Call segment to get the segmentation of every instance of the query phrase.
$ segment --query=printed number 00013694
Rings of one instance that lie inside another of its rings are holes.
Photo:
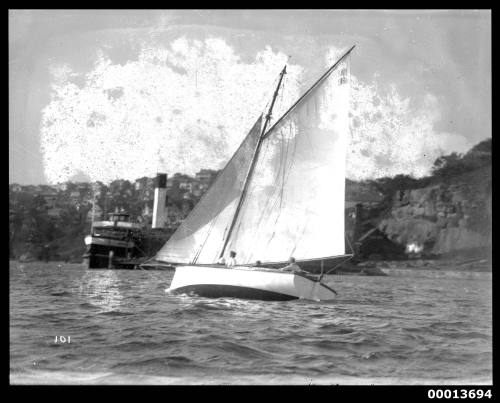
[[[485,398],[492,399],[492,394],[491,389],[484,390],[480,389],[428,389],[428,398],[431,399],[480,399]]]

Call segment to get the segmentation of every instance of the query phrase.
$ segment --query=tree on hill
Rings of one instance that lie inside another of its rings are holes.
[[[432,170],[433,175],[439,177],[447,177],[459,175],[465,172],[466,167],[463,161],[463,155],[454,152],[448,155],[444,155],[436,159],[433,165]]]
[[[409,175],[400,174],[393,177],[386,177],[380,178],[373,180],[367,182],[374,187],[385,196],[390,197],[398,190],[402,190],[413,189],[427,186],[428,182],[428,177],[417,179]]]
[[[432,173],[435,178],[441,180],[445,180],[462,174],[491,164],[491,137],[479,143],[472,148],[465,154],[461,154],[454,152],[448,155],[441,156],[435,160],[432,170]]]
[[[492,139],[488,137],[488,139],[482,141],[469,150],[468,154],[480,152],[481,153],[488,153],[491,157],[491,143]]]

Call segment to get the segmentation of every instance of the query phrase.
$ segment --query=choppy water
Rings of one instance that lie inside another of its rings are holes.
[[[305,301],[269,302],[222,299],[214,300],[166,294],[173,272],[85,270],[80,265],[10,262],[10,353],[11,383],[71,383],[208,384],[231,383],[339,384],[492,383],[492,290],[491,273],[462,273],[427,271],[422,275],[415,271],[386,277],[330,276],[327,282],[339,292],[337,300],[327,303]],[[71,337],[70,343],[55,343],[55,336]]]

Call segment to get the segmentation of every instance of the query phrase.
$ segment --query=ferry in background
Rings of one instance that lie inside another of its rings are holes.
[[[90,269],[138,269],[140,264],[144,263],[160,249],[168,239],[173,231],[165,228],[166,212],[166,174],[157,174],[155,181],[155,191],[152,228],[145,228],[139,223],[131,222],[129,214],[122,212],[108,213],[108,220],[102,221],[92,221],[91,233],[84,238],[87,249],[83,256],[85,266]],[[143,269],[168,269],[167,265],[156,266],[151,264],[140,268]]]
[[[112,265],[116,266],[119,261],[130,260],[138,255],[137,241],[140,236],[140,225],[129,221],[129,215],[124,213],[110,213],[108,221],[98,221],[92,223],[92,227],[91,234],[86,236],[84,240],[87,247],[86,252],[83,257],[85,262],[89,268],[106,268]]]

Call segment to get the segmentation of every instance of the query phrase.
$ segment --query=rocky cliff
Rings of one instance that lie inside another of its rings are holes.
[[[378,227],[390,240],[400,245],[404,245],[408,254],[424,254],[442,256],[453,255],[459,253],[467,256],[489,254],[491,250],[491,167],[484,167],[441,182],[420,189],[398,190],[393,196],[389,208],[379,222]]]

